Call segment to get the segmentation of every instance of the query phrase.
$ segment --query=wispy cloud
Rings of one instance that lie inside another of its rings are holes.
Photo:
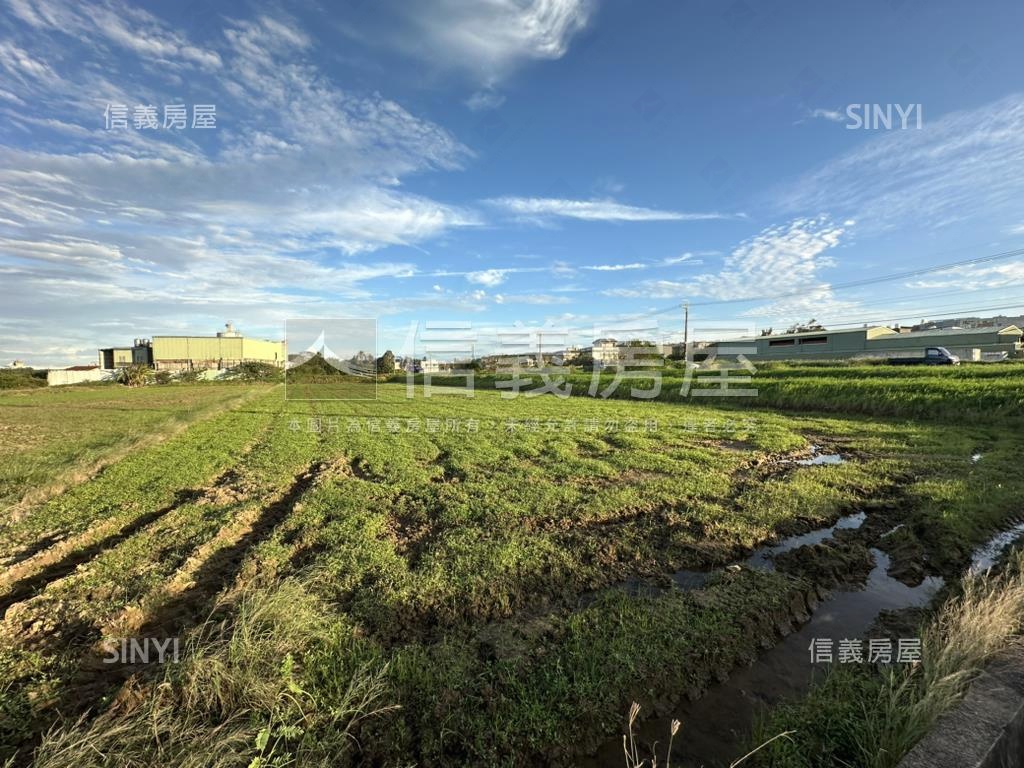
[[[110,44],[130,50],[156,64],[177,68],[191,66],[214,71],[221,66],[221,58],[217,52],[192,43],[182,34],[172,29],[160,19],[145,10],[122,3],[108,2],[91,3],[88,7],[58,0],[10,0],[10,8],[14,15],[34,28],[85,38],[103,38]]]
[[[831,122],[842,123],[846,121],[846,117],[840,110],[818,108],[808,111],[807,117],[813,119],[822,119]]]
[[[797,215],[824,210],[857,219],[860,231],[882,230],[893,227],[940,226],[963,220],[1003,218],[1002,224],[1019,222],[1020,201],[1024,193],[1024,94],[1013,94],[979,108],[950,114],[926,121],[921,129],[886,131],[872,136],[862,145],[772,193],[772,204]]]
[[[852,222],[837,224],[823,215],[813,218],[800,218],[783,225],[768,228],[741,243],[725,257],[720,271],[703,273],[685,281],[661,279],[644,280],[635,285],[605,290],[604,295],[623,298],[642,298],[680,300],[698,295],[716,300],[734,301],[776,294],[788,298],[757,307],[744,313],[756,317],[787,317],[848,307],[845,303],[837,302],[828,283],[820,275],[821,270],[835,264],[826,253],[836,247],[847,232]]]
[[[926,279],[911,281],[906,284],[909,288],[930,290],[945,289],[959,289],[965,291],[992,289],[1017,286],[1024,284],[1024,261],[1015,261],[990,266],[977,264],[960,266],[936,272]]]
[[[689,295],[692,290],[692,284],[668,280],[645,280],[631,287],[617,288],[603,290],[602,294],[607,296],[624,298],[676,299]]]
[[[223,34],[206,36],[217,42],[201,45],[157,17],[116,0],[106,0],[88,7],[60,0],[12,1],[5,22],[12,38],[0,43],[0,69],[4,74],[0,150],[0,277],[5,287],[5,315],[18,318],[22,333],[42,335],[61,329],[52,346],[75,350],[109,340],[109,335],[159,331],[152,325],[213,328],[227,317],[246,320],[249,332],[276,328],[299,301],[307,311],[389,314],[399,310],[372,281],[413,276],[419,267],[393,258],[375,261],[369,254],[390,245],[414,245],[480,221],[478,213],[406,191],[401,183],[408,174],[459,169],[473,154],[438,124],[414,115],[380,94],[344,91],[317,66],[316,40],[286,15],[217,21]],[[104,104],[180,104],[183,76],[204,101],[217,104],[218,125],[215,131],[103,131]],[[0,327],[0,350],[14,348],[14,335]],[[411,296],[401,307],[430,306],[427,298]],[[111,305],[117,304],[119,326],[111,327]]]
[[[490,87],[526,61],[559,59],[566,54],[573,38],[586,26],[595,6],[591,0],[457,0],[426,0],[417,3],[391,2],[396,18],[405,19],[407,29],[399,30],[397,41],[401,46],[440,67],[459,67]]]
[[[501,106],[505,101],[505,96],[498,92],[492,88],[483,88],[473,93],[466,101],[466,105],[470,110],[475,112],[495,109]]]
[[[836,224],[828,217],[823,215],[813,218],[798,218],[784,225],[767,228],[757,235],[744,241],[725,257],[721,271],[717,273],[707,273],[694,277],[692,285],[695,293],[717,299],[732,300],[777,293],[791,293],[821,285],[820,270],[835,263],[825,253],[838,245],[850,224]]]
[[[558,296],[547,294],[506,294],[495,294],[494,299],[495,303],[500,304],[554,305],[571,303],[569,299],[563,296]]]
[[[556,217],[568,218],[589,221],[633,222],[656,221],[695,221],[733,218],[737,216],[712,212],[706,213],[681,212],[628,205],[611,200],[575,200],[556,198],[508,197],[485,200],[490,205],[523,219],[542,219]]]
[[[630,270],[639,270],[648,268],[648,264],[637,262],[632,263],[622,264],[592,265],[583,266],[582,269],[594,271],[607,272],[614,272]]]

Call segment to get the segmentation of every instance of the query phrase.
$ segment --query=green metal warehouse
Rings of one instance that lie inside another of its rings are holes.
[[[898,336],[896,332],[888,328],[876,326],[827,331],[819,330],[749,337],[716,342],[712,345],[720,354],[725,356],[742,354],[760,359],[836,359],[866,355],[869,342],[884,336]]]
[[[922,356],[928,346],[942,346],[965,361],[984,359],[986,355],[1000,356],[1004,353],[1011,358],[1024,356],[1023,331],[1016,326],[907,332],[900,332],[884,326],[874,326],[851,329],[819,330],[751,337],[715,342],[710,346],[724,356],[740,354],[765,360],[836,359],[908,356]]]

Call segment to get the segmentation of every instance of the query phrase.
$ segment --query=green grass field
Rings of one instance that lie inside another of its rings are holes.
[[[1021,509],[1021,366],[894,371],[875,366],[874,376],[853,368],[775,368],[761,375],[762,398],[655,401],[546,397],[505,399],[489,390],[470,398],[442,391],[408,400],[403,384],[381,384],[375,401],[286,401],[283,387],[239,384],[0,392],[0,434],[4,434],[0,529],[0,763],[51,765],[508,765],[565,764],[618,731],[630,700],[705,687],[721,672],[752,658],[774,636],[774,618],[814,585],[806,574],[721,570],[703,589],[636,596],[614,586],[630,579],[662,585],[673,571],[724,566],[765,541],[832,523],[842,514],[868,507],[905,528],[933,571],[954,575],[979,541]],[[177,665],[105,663],[104,658],[124,638],[177,638],[183,654]],[[789,460],[809,454],[812,444],[847,457],[843,464],[805,467]]]

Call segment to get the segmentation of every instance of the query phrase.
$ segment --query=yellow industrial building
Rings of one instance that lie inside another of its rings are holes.
[[[133,363],[147,364],[158,370],[178,371],[207,369],[220,370],[233,367],[243,362],[261,362],[283,367],[286,359],[286,342],[246,338],[228,322],[224,330],[213,336],[153,336],[151,340],[137,338],[133,347],[119,347],[99,349],[99,363],[101,368],[107,369],[123,367]]]

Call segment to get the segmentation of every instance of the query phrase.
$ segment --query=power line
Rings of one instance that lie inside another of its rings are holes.
[[[824,321],[833,326],[858,325],[876,323],[882,324],[894,320],[903,320],[919,318],[923,315],[928,316],[933,316],[937,313],[933,310],[894,317],[890,315],[882,319],[873,319],[852,321],[836,320]],[[1015,304],[954,310],[948,310],[940,308],[942,314],[963,315],[969,313],[985,312],[1012,309],[1024,308],[1024,297]]]
[[[895,280],[904,279],[969,265],[988,263],[1015,257],[1024,256],[1024,249],[1013,249],[1013,250],[903,272],[826,286],[830,291],[834,291],[867,286]],[[783,294],[754,296],[732,299],[724,299],[690,303],[690,307],[697,307],[754,302],[755,301],[773,301],[807,295],[808,288]],[[675,305],[635,316],[637,318],[651,317],[679,310],[679,303]]]
[[[963,308],[954,310],[945,310],[941,308],[933,308],[901,316],[888,315],[883,318],[873,318],[853,320],[833,319],[827,319],[819,322],[826,327],[823,332],[827,332],[830,328],[847,326],[868,325],[882,325],[891,321],[908,320],[938,314],[951,314],[962,315],[970,313],[975,313],[1024,308],[1024,297],[1021,300],[1013,304],[995,306]],[[682,332],[679,328],[662,331],[663,335],[668,335]]]

